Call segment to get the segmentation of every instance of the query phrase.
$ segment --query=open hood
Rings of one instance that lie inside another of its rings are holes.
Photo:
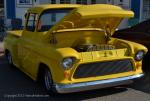
[[[94,5],[87,5],[81,6],[75,9],[61,20],[61,21],[54,26],[51,30],[56,32],[60,30],[69,29],[89,28],[98,28],[104,30],[105,32],[110,34],[109,36],[113,34],[115,30],[123,19],[123,18],[127,18],[135,16],[133,15],[135,14],[131,11],[125,10],[117,6],[104,4],[96,4]]]

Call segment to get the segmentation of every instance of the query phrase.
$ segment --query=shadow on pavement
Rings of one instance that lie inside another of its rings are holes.
[[[113,88],[101,89],[89,91],[80,92],[67,94],[60,94],[55,97],[55,100],[58,101],[62,99],[66,99],[70,101],[77,101],[86,100],[99,97],[102,97],[115,94],[127,91],[128,89],[124,87],[111,87]]]

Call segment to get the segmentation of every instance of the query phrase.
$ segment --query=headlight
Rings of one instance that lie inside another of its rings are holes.
[[[71,57],[67,58],[64,58],[62,62],[61,63],[63,68],[66,70],[70,69],[73,65],[75,59]]]
[[[145,54],[144,51],[138,51],[135,55],[135,60],[137,61],[141,61],[143,58]]]

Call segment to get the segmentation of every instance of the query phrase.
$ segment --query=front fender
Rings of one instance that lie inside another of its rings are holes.
[[[142,50],[146,53],[148,52],[148,50],[145,46],[138,43],[133,42],[125,40],[119,39],[117,39],[118,42],[116,43],[123,43],[128,45],[130,49],[130,54],[133,55],[137,52],[137,51]]]

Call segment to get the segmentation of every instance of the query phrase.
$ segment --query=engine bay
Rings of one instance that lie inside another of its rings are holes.
[[[74,47],[75,50],[79,52],[84,52],[97,51],[108,50],[112,50],[116,49],[114,45],[106,44],[80,44],[82,45],[78,45]]]

